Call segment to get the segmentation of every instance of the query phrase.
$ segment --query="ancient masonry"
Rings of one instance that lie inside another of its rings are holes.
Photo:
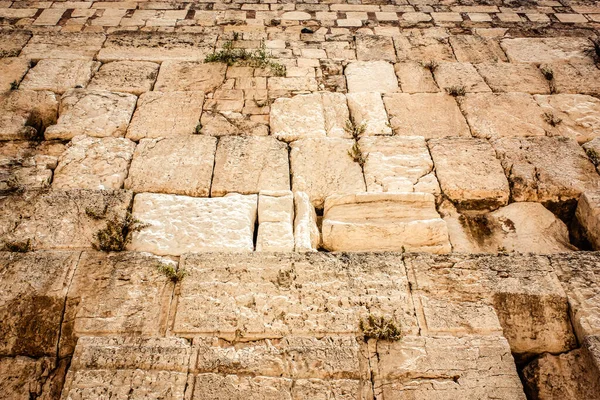
[[[107,0],[0,0],[0,400],[93,400],[401,400],[600,400],[600,252],[600,184],[600,2],[591,0]]]

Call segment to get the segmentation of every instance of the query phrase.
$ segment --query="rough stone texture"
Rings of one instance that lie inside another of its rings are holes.
[[[258,199],[258,233],[256,243],[256,251],[294,251],[294,199],[292,191],[281,191],[260,191]]]
[[[204,92],[149,92],[142,94],[138,100],[137,107],[127,131],[127,138],[137,141],[143,138],[161,138],[194,134],[199,123],[204,101]]]
[[[4,338],[0,343],[0,356],[22,355],[31,357],[56,356],[65,297],[79,258],[79,252],[56,251],[36,251],[38,252],[19,253],[0,252],[0,297],[0,317],[3,322],[0,326],[0,335]]]
[[[15,30],[13,31],[2,31],[0,37],[0,57],[17,57],[22,49],[32,36],[30,32],[22,30]]]
[[[540,70],[536,65],[528,64],[496,63],[476,64],[477,70],[489,86],[495,92],[522,92],[534,94],[537,93],[545,94],[550,93],[550,85]]]
[[[29,400],[33,398],[43,400],[51,400],[59,398],[67,366],[67,360],[59,360],[58,363],[54,357],[32,358],[19,356],[12,358],[0,358],[0,392],[9,395],[11,400]]]
[[[584,143],[594,139],[600,135],[600,100],[592,96],[573,94],[558,94],[549,96],[535,95],[535,99],[543,110],[555,118],[556,126],[550,131],[575,140],[580,143]]]
[[[584,62],[591,63],[592,59],[585,54],[584,49],[590,46],[589,40],[585,38],[569,37],[550,37],[546,38],[518,38],[502,39],[501,45],[511,62],[536,63],[567,62]]]
[[[95,235],[97,231],[104,228],[106,220],[115,218],[122,219],[131,202],[132,193],[121,190],[110,191],[76,190],[32,190],[0,198],[0,242],[4,248],[5,244],[30,243],[32,249],[71,249],[90,248],[95,240]]]
[[[349,139],[331,138],[324,138],[320,139],[303,139],[290,143],[290,170],[292,178],[292,185],[293,191],[301,191],[307,193],[313,205],[317,208],[322,208],[326,197],[336,193],[349,193],[364,192],[366,188],[361,168],[349,154],[355,141]]]
[[[152,90],[160,67],[157,63],[141,61],[116,61],[103,64],[93,78],[87,87],[89,89],[103,90],[117,92],[131,93],[138,96],[148,91]]]
[[[294,236],[295,246],[294,250],[297,252],[301,252],[316,251],[320,243],[320,232],[317,223],[317,217],[315,209],[306,193],[296,191],[298,192],[294,192]]]
[[[435,201],[433,195],[426,193],[386,193],[380,194],[362,193],[351,195],[330,196],[326,199],[322,226],[323,247],[332,251],[405,251],[442,253],[451,251],[446,224],[440,217],[435,208]]]
[[[507,61],[506,55],[496,40],[474,35],[456,35],[449,38],[454,54],[459,62],[481,63],[502,62]]]
[[[128,250],[147,251],[155,254],[176,256],[189,252],[218,251],[222,252],[249,251],[254,250],[253,237],[257,208],[257,196],[232,194],[219,198],[196,198],[184,196],[162,194],[143,193],[135,195],[132,214],[136,219],[151,225],[138,232],[134,232]]]
[[[288,142],[309,137],[351,137],[345,130],[346,122],[350,119],[345,95],[338,93],[323,92],[304,95],[299,95],[292,98],[279,98],[271,106],[270,120],[271,134],[280,140]]]
[[[238,136],[228,136],[220,138],[216,152],[211,193],[212,197],[222,196],[228,193],[233,192],[244,194],[255,194],[262,190],[290,190],[288,152],[287,145],[272,137]]]
[[[426,192],[439,196],[440,190],[433,169],[433,164],[424,138],[417,136],[405,136],[401,137],[390,137],[364,138],[360,140],[361,149],[368,156],[364,168],[364,174],[368,192]]]
[[[347,98],[348,105],[350,112],[352,121],[355,127],[364,126],[364,131],[361,136],[392,135],[392,130],[389,125],[388,118],[380,93],[372,92],[359,92],[357,93],[348,93]]]
[[[201,121],[202,128],[200,132],[204,135],[217,137],[231,135],[244,135],[265,136],[269,135],[269,129],[268,124],[253,121],[242,113],[229,111],[217,112],[203,111]]]
[[[589,191],[583,193],[579,198],[575,215],[578,223],[583,229],[586,238],[591,244],[596,251],[600,249],[600,191]]]
[[[504,138],[496,140],[492,143],[501,162],[511,186],[511,196],[514,201],[533,201],[540,202],[565,220],[569,220],[568,216],[574,211],[576,203],[580,195],[585,191],[598,189],[600,185],[600,178],[593,165],[588,159],[583,149],[573,140],[557,137],[540,137],[538,138]]]
[[[418,61],[422,62],[437,61],[455,61],[455,59],[446,34],[439,30],[432,29],[431,31],[410,30],[406,35],[394,37],[394,43],[396,48],[397,56],[399,61]]]
[[[402,93],[415,93],[438,92],[440,91],[429,69],[425,68],[420,62],[404,62],[395,64],[395,71],[401,86]]]
[[[459,99],[460,106],[465,115],[471,129],[472,135],[478,138],[495,139],[500,137],[521,136],[544,136],[547,130],[551,128],[543,117],[543,112],[531,95],[523,93],[505,93],[501,94],[483,93],[475,93],[464,96]]]
[[[361,61],[377,61],[382,60],[392,62],[396,62],[396,55],[393,41],[391,37],[372,35],[359,35],[356,39],[356,43],[357,59]]]
[[[434,70],[435,79],[440,88],[447,91],[454,89],[463,88],[467,93],[480,92],[490,92],[491,90],[479,74],[473,65],[469,63],[444,62],[438,64]]]
[[[439,137],[454,136],[470,136],[469,128],[454,98],[446,94],[440,93],[410,94],[403,93],[384,96],[384,101],[390,120],[391,126],[395,135],[410,136],[423,136],[427,139]]]
[[[393,65],[385,61],[357,61],[349,64],[345,69],[344,73],[346,77],[348,92],[371,92],[387,93],[399,91],[398,82],[395,74]],[[372,77],[377,77],[376,81]]]
[[[155,86],[155,90],[164,92],[173,91],[202,91],[207,93],[212,92],[223,84],[225,77],[226,65],[221,63],[211,63],[207,64],[195,62],[166,61],[161,64],[161,68]]]
[[[21,52],[21,56],[32,60],[51,59],[75,59],[88,60],[93,59],[100,49],[106,38],[105,34],[99,33],[71,33],[49,32],[40,32],[31,38]]]
[[[58,123],[48,128],[45,133],[46,139],[58,139],[67,140],[79,135],[85,135],[97,137],[124,137],[128,124],[134,111],[137,99],[134,95],[96,90],[73,89],[66,92],[61,98]]]
[[[46,90],[61,94],[72,88],[82,88],[86,86],[95,72],[100,67],[100,63],[95,61],[87,60],[49,59],[43,59],[38,62],[27,74],[20,85],[20,89],[39,90]]]
[[[436,170],[436,175],[439,181],[443,194],[460,209],[494,209],[508,203],[510,193],[509,186],[501,164],[497,159],[493,148],[486,140],[465,138],[445,138],[429,140],[429,148]]]
[[[11,90],[14,83],[19,84],[29,68],[29,61],[25,58],[0,58],[0,92]]]
[[[182,194],[181,195],[205,197],[209,196],[214,164],[214,157],[218,140],[212,137],[197,135],[190,136],[161,139],[141,139],[135,150],[127,178],[125,182],[125,187],[137,193],[144,192]]]
[[[60,156],[52,184],[53,188],[68,189],[122,189],[135,148],[135,143],[125,138],[94,138],[86,136],[76,136],[69,144],[65,152]]]
[[[173,333],[186,336],[210,335],[229,340],[242,337],[244,341],[287,336],[318,337],[328,335],[355,336],[359,331],[359,320],[370,312],[376,315],[384,315],[399,322],[405,334],[416,333],[417,328],[405,273],[399,258],[392,255],[359,254],[350,256],[330,255],[323,253],[283,253],[215,254],[185,255],[180,262],[190,274],[181,282],[180,295],[174,315]]]
[[[504,336],[508,340],[512,352],[519,356],[549,352],[562,352],[574,348],[576,344],[568,314],[567,297],[547,257],[532,255],[490,256],[453,254],[440,256],[428,255],[406,255],[404,259],[408,272],[422,334],[489,334],[497,330],[494,325],[481,323],[486,306],[492,306],[497,314]],[[473,306],[470,311],[439,321],[439,316],[446,316],[451,305],[469,305]]]
[[[138,335],[159,336],[166,331],[167,317],[173,289],[173,282],[158,270],[157,266],[162,264],[177,267],[175,262],[145,253],[125,252],[104,253],[100,252],[84,252],[80,259],[69,289],[61,335],[60,356],[69,355],[73,353],[77,339],[83,336],[94,336],[123,334],[127,335],[134,332]]]
[[[546,66],[552,70],[554,77],[553,82],[558,93],[567,93],[584,94],[598,96],[600,95],[600,69],[592,64],[583,64],[579,63],[567,64],[555,64],[557,63]]]
[[[56,95],[52,92],[44,91],[17,90],[0,95],[0,140],[9,140],[32,139],[40,136],[46,127],[56,122],[58,111],[58,103]]]

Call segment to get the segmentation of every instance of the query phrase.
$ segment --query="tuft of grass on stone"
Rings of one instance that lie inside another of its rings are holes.
[[[11,91],[18,90],[19,88],[19,83],[15,80],[16,81],[12,81],[10,85],[10,89]]]
[[[131,213],[127,212],[125,218],[121,219],[115,216],[111,219],[107,220],[105,228],[104,228],[95,233],[95,242],[91,243],[94,249],[107,252],[116,251],[123,251],[128,243],[131,241],[130,233],[140,231],[149,226],[149,224],[145,224],[133,217]]]
[[[555,127],[559,125],[562,121],[563,120],[556,116],[551,112],[544,112],[543,117],[546,122],[553,127]]]
[[[160,273],[167,277],[168,279],[174,283],[180,282],[187,275],[187,271],[183,269],[177,269],[172,265],[164,263],[157,263],[156,267]]]
[[[427,69],[432,73],[438,68],[438,64],[436,61],[430,60],[431,61],[421,62],[421,64],[422,66]]]
[[[359,125],[354,124],[351,120],[347,120],[345,125],[344,130],[351,135],[354,139],[355,140],[359,140],[366,130],[367,124],[363,123]]]
[[[362,168],[364,168],[364,166],[368,157],[368,154],[366,155],[363,153],[359,143],[355,142],[352,147],[351,150],[348,151],[348,155],[352,158],[354,162],[358,163],[361,167]]]
[[[285,66],[273,61],[272,60],[272,56],[268,54],[264,42],[261,44],[260,48],[254,51],[249,51],[245,49],[234,48],[232,41],[228,41],[223,44],[222,49],[214,52],[206,56],[204,62],[208,63],[219,62],[227,64],[229,66],[246,66],[256,68],[269,68],[272,73],[276,76],[285,76],[286,69]]]
[[[392,319],[381,316],[379,317],[369,314],[366,319],[361,319],[359,323],[359,327],[364,336],[364,340],[373,339],[393,341],[399,341],[402,337],[401,327]]]
[[[464,86],[452,86],[450,87],[445,89],[448,94],[454,97],[465,96],[466,92],[466,90]]]
[[[17,242],[19,241],[5,243],[4,248],[5,251],[14,252],[24,253],[28,252],[32,250],[31,245],[30,239],[26,240],[28,241],[22,242]]]
[[[557,93],[555,83],[553,70],[549,67],[549,66],[545,65],[540,67],[540,70],[543,75],[548,82],[550,87],[550,93],[553,94]]]
[[[198,123],[195,128],[195,132],[193,133],[197,134],[201,134],[201,131],[203,127],[204,126],[200,123]]]

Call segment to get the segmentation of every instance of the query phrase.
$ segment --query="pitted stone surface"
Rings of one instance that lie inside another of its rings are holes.
[[[156,63],[143,61],[116,61],[103,64],[98,71],[93,77],[87,88],[90,89],[130,93],[138,96],[153,89],[160,65]]]
[[[57,97],[53,92],[45,91],[17,90],[0,95],[0,140],[18,140],[22,139],[29,140],[41,136],[47,126],[56,123],[58,111],[58,102]]]
[[[48,58],[53,59],[71,59],[92,60],[100,49],[106,38],[105,34],[99,33],[68,33],[40,32],[31,38],[21,52],[20,56],[35,60],[39,60]]]
[[[393,41],[391,37],[372,35],[360,35],[356,37],[357,59],[361,61],[381,61],[379,60],[387,61],[392,63],[396,61],[396,55]]]
[[[53,171],[56,167],[58,162],[58,158],[63,152],[65,147],[62,143],[56,142],[44,142],[0,141],[0,193],[6,194],[23,189],[38,189],[48,187],[52,179]]]
[[[346,68],[344,72],[346,77],[349,92],[370,92],[389,93],[398,91],[398,81],[395,74],[393,65],[385,61],[358,61],[350,63]],[[377,81],[371,78],[377,75]]]
[[[589,39],[573,37],[552,37],[550,38],[518,38],[502,39],[501,45],[511,62],[536,63],[563,62],[579,62],[592,63],[592,59],[585,54],[584,50],[591,45]]]
[[[23,80],[20,85],[20,89],[37,90],[46,90],[61,94],[70,89],[77,88],[82,88],[86,86],[90,80],[93,74],[97,71],[100,66],[99,62],[88,60],[50,59],[42,59],[29,71]]]
[[[26,58],[9,57],[5,58],[0,58],[0,92],[3,92],[11,90],[15,84],[18,85],[29,69],[29,62]]]
[[[11,399],[18,400],[30,400],[32,397],[45,400],[55,399],[59,398],[67,366],[67,360],[59,360],[56,368],[56,359],[52,357],[32,358],[19,356],[14,358],[0,358],[0,392],[4,394],[9,394]]]
[[[547,64],[546,67],[552,70],[554,77],[554,84],[558,93],[567,93],[582,94],[600,96],[600,69],[593,64],[577,63],[561,63]]]
[[[558,94],[547,96],[539,95],[533,96],[542,109],[555,119],[555,127],[551,131],[563,136],[573,139],[580,143],[584,143],[594,139],[600,136],[600,100],[592,96],[573,94]]]
[[[221,63],[211,63],[207,64],[195,62],[163,61],[155,86],[155,90],[164,92],[173,91],[202,91],[206,93],[212,92],[223,84],[225,77],[226,65]]]
[[[533,64],[494,63],[476,64],[475,66],[479,73],[494,92],[522,92],[534,94],[546,94],[550,93],[550,85],[538,67]]]
[[[31,32],[26,31],[22,30],[16,30],[10,31],[2,31],[2,34],[0,38],[0,57],[17,57],[25,45],[30,39],[32,35]]]
[[[456,35],[449,38],[454,54],[459,62],[481,63],[494,62],[503,62],[507,61],[506,55],[496,40],[474,35]]]
[[[258,233],[256,241],[256,251],[294,251],[294,229],[293,225],[294,217],[294,200],[292,191],[281,191],[263,191],[259,192],[258,203]]]
[[[472,64],[468,63],[443,62],[438,64],[434,70],[435,79],[439,87],[447,92],[454,90],[463,89],[466,93],[481,92],[490,92],[491,90]]]
[[[418,30],[409,30],[407,34],[402,36],[394,36],[394,43],[399,61],[417,61],[422,62],[437,61],[455,61],[453,53],[446,34],[441,30],[434,29],[429,32],[423,33]]]
[[[424,67],[422,63],[416,62],[402,62],[395,64],[395,71],[397,76],[403,93],[426,93],[430,92],[434,93],[440,91],[434,79],[430,70]]]
[[[388,121],[388,117],[380,93],[372,92],[359,92],[357,93],[348,93],[347,98],[348,105],[350,112],[352,121],[355,127],[364,127],[364,131],[361,136],[392,135],[392,130]]]

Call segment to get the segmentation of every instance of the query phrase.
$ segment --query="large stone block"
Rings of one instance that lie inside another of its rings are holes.
[[[409,30],[407,34],[400,36],[394,36],[394,42],[396,49],[397,56],[399,61],[417,61],[421,62],[438,61],[456,61],[447,36],[442,30],[434,29],[430,30]]]
[[[507,54],[509,61],[513,62],[534,63],[563,62],[571,62],[569,61],[592,63],[592,59],[585,54],[585,49],[591,45],[589,39],[574,37],[550,37],[546,38],[516,38],[502,39],[501,46]]]
[[[475,35],[453,35],[448,38],[454,54],[459,62],[481,63],[503,62],[508,61],[504,52],[497,41],[492,38],[487,38]]]
[[[570,64],[565,63],[559,64],[555,63],[544,66],[551,70],[554,77],[553,82],[558,93],[567,93],[584,94],[596,96],[600,96],[600,69],[593,64],[574,63]]]
[[[539,95],[533,96],[544,112],[550,113],[550,117],[554,118],[554,126],[551,132],[573,139],[580,143],[584,143],[600,136],[600,100],[591,96],[575,94],[558,94],[549,96]]]
[[[137,193],[144,192],[180,194],[190,196],[208,197],[212,178],[217,139],[212,137],[197,135],[186,136],[162,139],[142,139],[136,148],[126,181],[125,187]]]
[[[391,37],[374,35],[358,35],[356,38],[356,45],[357,59],[361,61],[377,61],[382,60],[394,63],[396,60],[396,54],[393,41]]]
[[[472,64],[468,63],[444,62],[436,65],[433,72],[434,72],[435,79],[440,88],[447,92],[462,89],[467,93],[482,92],[491,92],[491,90]]]
[[[4,393],[7,399],[16,400],[29,400],[33,398],[43,400],[51,400],[59,398],[67,367],[67,360],[60,360],[57,365],[56,359],[52,357],[31,358],[19,356],[12,358],[4,357],[0,358],[0,393]]]
[[[229,252],[250,251],[254,249],[253,238],[257,209],[257,196],[233,194],[218,198],[198,198],[174,195],[145,193],[135,195],[132,213],[134,217],[150,225],[139,232],[133,232],[132,241],[128,248],[137,251],[146,251],[161,255],[179,255],[189,252],[201,252],[214,251]]]
[[[294,251],[299,252],[316,251],[320,243],[320,232],[317,223],[317,217],[315,209],[310,200],[308,194],[301,192],[294,192],[294,236],[295,246]]]
[[[14,84],[18,84],[25,75],[29,68],[29,61],[25,58],[9,57],[7,58],[0,58],[0,92],[3,92],[13,90]]]
[[[171,91],[202,91],[207,93],[212,92],[221,86],[225,80],[226,64],[218,63],[210,63],[206,64],[197,62],[164,61],[161,65],[160,72],[157,79],[154,90],[166,92]]]
[[[58,111],[58,102],[55,94],[48,91],[17,90],[0,95],[0,140],[18,140],[23,139],[27,140],[41,137],[46,127],[52,124],[56,123]]]
[[[116,61],[103,64],[94,76],[87,87],[89,89],[117,92],[131,93],[138,96],[152,89],[157,76],[160,65],[156,63],[143,61]]]
[[[62,143],[56,142],[48,142],[0,141],[0,193],[6,194],[23,189],[38,189],[48,187],[52,179],[53,171],[56,167],[58,162],[58,158],[63,152],[65,147]]]
[[[288,151],[287,145],[272,137],[242,136],[228,136],[220,138],[216,151],[211,196],[215,197],[234,192],[244,194],[255,194],[262,190],[290,190]]]
[[[407,93],[425,93],[432,92],[430,93],[441,92],[437,85],[430,70],[421,63],[417,62],[403,62],[401,63],[396,63],[394,68],[400,84],[402,92]]]
[[[538,67],[532,64],[504,63],[487,63],[476,65],[477,70],[485,80],[491,89],[495,92],[523,92],[533,94],[539,93],[544,94],[550,93],[550,85]]]
[[[61,94],[70,89],[85,87],[93,75],[100,66],[99,62],[88,60],[50,59],[43,59],[36,64],[27,74],[20,85],[20,89],[38,90],[46,90]]]
[[[256,251],[294,251],[294,199],[292,191],[281,191],[260,191],[258,199],[258,233],[256,243]]]
[[[346,79],[349,92],[371,92],[388,93],[398,91],[398,81],[395,74],[393,65],[385,61],[358,61],[350,63],[346,68],[344,72]],[[372,79],[377,76],[376,80]]]
[[[372,92],[360,92],[356,93],[348,93],[347,98],[348,106],[350,110],[352,122],[356,128],[364,127],[364,130],[360,136],[392,135],[392,133],[385,108],[380,93]]]
[[[440,217],[436,210],[434,196],[428,193],[383,193],[379,194],[361,193],[362,194],[331,196],[326,199],[322,225],[323,247],[332,251],[405,251],[443,253],[451,251],[446,224]]]
[[[580,227],[581,227],[586,238],[595,250],[600,250],[600,191],[589,191],[583,193],[579,198],[575,216]]]
[[[71,32],[67,33],[53,32],[41,32],[33,35],[21,52],[21,56],[33,60],[50,59],[76,59],[89,60],[93,59],[102,46],[106,38],[103,33],[77,33]]]
[[[21,51],[24,46],[25,46],[32,36],[31,32],[23,30],[3,30],[0,36],[0,57],[17,57]]]

